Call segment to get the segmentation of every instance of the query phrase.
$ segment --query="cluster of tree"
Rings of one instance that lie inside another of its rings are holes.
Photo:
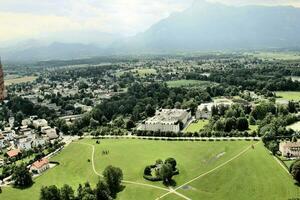
[[[190,109],[194,114],[198,105],[203,102],[211,99],[210,95],[204,90],[195,88],[188,90],[181,88],[168,88],[166,84],[155,83],[145,84],[135,82],[128,88],[128,92],[123,94],[117,95],[108,100],[105,101],[95,107],[92,112],[86,115],[80,120],[78,120],[68,131],[76,133],[85,128],[90,127],[94,129],[97,127],[106,126],[110,121],[114,127],[122,128],[130,130],[135,126],[135,123],[141,120],[154,115],[157,108],[177,108]]]
[[[271,114],[269,114],[260,122],[259,129],[259,135],[263,136],[262,137],[262,140],[264,144],[274,155],[278,152],[279,148],[279,144],[280,140],[284,140],[287,139],[291,140],[294,136],[298,136],[294,130],[290,129],[286,129],[286,127],[290,121],[296,120],[297,119],[293,117],[295,116],[288,115],[290,116],[277,116],[277,117]]]
[[[174,182],[172,179],[173,176],[179,174],[179,171],[176,166],[177,166],[177,161],[173,158],[169,158],[164,161],[164,162],[160,159],[158,159],[154,165],[150,165],[145,167],[143,176],[146,180],[155,181],[163,181],[163,183],[167,185],[174,184]]]
[[[57,115],[55,111],[50,109],[47,107],[34,104],[30,101],[21,97],[17,96],[15,96],[10,98],[6,106],[3,107],[4,112],[2,113],[6,113],[5,115],[5,119],[8,120],[8,117],[9,119],[11,112],[15,118],[16,125],[20,125],[22,120],[27,117],[32,115],[36,115],[40,118],[45,118],[43,119],[51,120],[57,117]]]
[[[76,195],[72,187],[66,184],[61,188],[56,187],[55,185],[42,187],[40,193],[40,200],[111,200],[116,198],[118,193],[123,189],[121,184],[123,177],[122,169],[111,166],[107,166],[103,173],[104,180],[99,180],[94,190],[87,181],[83,186],[80,184],[77,189],[77,193]]]
[[[296,160],[296,161],[291,164],[293,165],[291,165],[289,170],[294,179],[299,183],[300,183],[300,160]]]
[[[32,176],[28,169],[26,164],[22,163],[21,165],[17,166],[15,166],[13,171],[12,178],[13,182],[14,180],[14,186],[16,187],[25,188],[31,186],[33,183]]]

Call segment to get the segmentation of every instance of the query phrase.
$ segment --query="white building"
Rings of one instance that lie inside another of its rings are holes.
[[[38,120],[33,120],[32,125],[33,123],[33,125],[36,129],[40,127],[44,127],[49,125],[48,124],[47,120],[43,119],[36,119]]]
[[[49,161],[48,159],[44,158],[42,159],[37,161],[33,163],[31,167],[30,166],[30,171],[34,173],[38,173],[39,174],[45,171],[50,168]]]
[[[212,117],[212,108],[213,106],[217,107],[222,105],[226,107],[229,107],[234,103],[230,100],[225,98],[223,99],[216,99],[212,102],[200,104],[197,109],[196,114],[196,119],[208,119]]]
[[[141,125],[139,129],[142,130],[151,131],[172,132],[176,132],[174,133],[180,132],[180,130],[184,128],[191,117],[191,112],[187,110],[179,109],[164,109],[157,111],[155,116],[151,118],[150,118],[143,123]]]
[[[300,155],[300,140],[296,141],[298,142],[289,142],[291,141],[280,142],[279,146],[279,150],[282,154],[282,156],[289,157],[298,157],[299,159]]]

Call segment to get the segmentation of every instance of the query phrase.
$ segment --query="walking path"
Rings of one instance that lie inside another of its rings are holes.
[[[128,184],[133,184],[143,186],[150,187],[166,191],[170,191],[169,189],[161,187],[148,184],[141,183],[130,181],[124,180],[121,182]],[[92,167],[95,174],[101,177],[102,177],[104,176],[100,174],[96,171],[95,166],[94,159],[95,149],[94,145],[86,143],[80,142],[73,142],[76,143],[85,145],[89,145],[88,146],[92,147],[92,160],[91,158],[92,163]],[[179,195],[183,197],[185,195],[181,195],[181,194]],[[185,199],[188,199],[186,196]]]
[[[161,199],[166,196],[177,191],[179,189],[187,185],[196,180],[213,172],[229,163],[238,158],[242,155],[252,147],[252,145],[248,147],[244,150],[232,158],[225,162],[210,170],[202,174],[187,182],[176,188],[161,196],[156,199],[156,200]],[[255,143],[257,144],[253,144],[256,145],[260,142]]]

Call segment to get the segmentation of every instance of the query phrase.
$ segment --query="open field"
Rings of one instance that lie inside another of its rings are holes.
[[[280,97],[281,98],[289,100],[300,101],[300,92],[287,91],[285,92],[276,92],[276,96]]]
[[[196,87],[200,86],[205,87],[210,86],[217,83],[213,83],[208,81],[192,80],[187,80],[181,79],[183,80],[168,81],[167,84],[170,87]]]
[[[270,59],[287,60],[299,60],[300,58],[300,53],[298,52],[259,52],[255,53],[252,53],[248,54],[258,58],[263,59]]]
[[[294,130],[295,131],[300,131],[300,122],[297,122],[291,125],[287,126],[287,128],[290,128]]]
[[[143,76],[154,74],[158,73],[157,72],[156,69],[150,68],[139,68],[132,70],[118,71],[116,74],[116,76],[120,77],[122,75],[127,72],[132,73],[136,75]]]
[[[184,132],[192,132],[190,133],[198,132],[204,128],[204,126],[208,124],[210,122],[207,120],[197,120],[197,121],[192,123],[187,127],[185,128]]]
[[[157,73],[155,69],[149,68],[140,68],[142,69],[131,70],[141,76],[144,76],[150,74],[156,74]]]
[[[22,83],[31,82],[37,79],[37,77],[35,76],[27,76],[23,77],[17,78],[5,80],[5,85],[8,86],[13,84],[17,84]]]
[[[106,166],[111,164],[120,167],[123,171],[125,180],[134,182],[132,183],[124,183],[126,189],[118,195],[118,199],[127,200],[138,199],[153,200],[168,193],[168,189],[160,182],[155,183],[144,180],[142,176],[143,172],[145,166],[154,163],[157,158],[165,159],[169,157],[174,157],[177,161],[180,174],[174,178],[178,187],[188,182],[183,188],[180,188],[176,191],[192,199],[216,199],[220,200],[243,199],[286,199],[299,196],[300,192],[299,187],[295,186],[291,178],[266,151],[261,143],[255,146],[255,150],[249,147],[256,142],[238,141],[222,142],[224,141],[212,142],[173,142],[161,141],[120,139],[118,140],[101,140],[101,144],[96,144],[95,140],[84,139],[70,145],[58,155],[52,159],[61,163],[56,167],[49,170],[43,175],[35,180],[35,184],[31,188],[24,190],[19,190],[11,188],[4,188],[0,197],[7,200],[25,200],[29,199],[33,200],[37,200],[39,196],[39,191],[41,186],[55,184],[61,187],[65,182],[76,188],[79,183],[83,183],[88,180],[94,185],[98,178],[93,169],[93,162],[86,161],[92,158],[93,147],[95,149],[94,160],[94,166],[97,173],[101,173]],[[161,199],[183,199],[182,197],[172,192]],[[109,155],[105,156],[100,153],[104,150],[110,150]],[[194,177],[198,177],[193,181]]]

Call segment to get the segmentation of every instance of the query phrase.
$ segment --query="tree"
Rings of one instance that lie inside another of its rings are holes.
[[[171,164],[170,163],[166,163],[162,165],[159,171],[159,175],[160,175],[162,179],[164,184],[169,184],[171,182],[173,175],[173,169]]]
[[[113,198],[110,195],[110,191],[107,184],[103,181],[101,180],[99,180],[96,186],[95,192],[96,198],[98,200],[109,200]]]
[[[103,173],[104,178],[113,197],[121,190],[121,182],[123,178],[123,173],[121,169],[116,167],[114,167],[110,165],[111,166],[106,167]]]
[[[167,158],[165,161],[165,163],[167,163],[171,164],[173,171],[177,170],[176,169],[177,162],[176,161],[174,158]]]
[[[149,104],[145,107],[147,108],[145,109],[147,117],[150,117],[155,115],[155,110],[153,106]]]
[[[32,182],[32,177],[29,171],[24,163],[19,166],[16,166],[12,175],[12,180],[14,181],[14,185],[20,187],[27,187],[32,185],[33,181]]]
[[[44,185],[41,189],[40,194],[40,200],[59,200],[63,199],[61,198],[59,189],[54,185],[47,187],[49,186],[44,187]]]
[[[268,148],[272,153],[274,156],[276,154],[278,150],[278,146],[277,142],[273,141],[272,141],[268,144]]]
[[[70,186],[66,184],[61,188],[60,192],[62,200],[73,200],[75,198],[74,193],[74,191],[71,186]]]
[[[127,121],[126,124],[126,128],[127,130],[131,130],[135,125],[133,121],[133,119],[132,121],[131,119]]]
[[[144,175],[148,175],[149,177],[151,174],[151,170],[150,166],[146,166],[144,170]]]
[[[300,183],[300,160],[298,160],[294,162],[290,167],[290,172],[293,177],[296,181]]]
[[[240,131],[248,130],[249,126],[248,121],[245,117],[239,117],[237,120],[237,126],[236,128]]]

